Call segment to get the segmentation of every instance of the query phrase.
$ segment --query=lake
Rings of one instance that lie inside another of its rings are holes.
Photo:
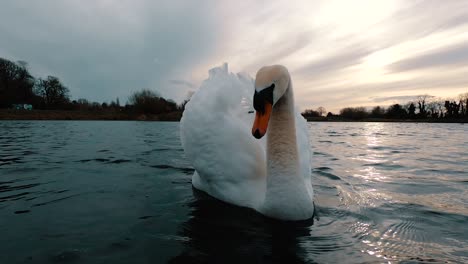
[[[459,124],[397,123],[309,123],[312,153],[312,175],[317,213],[313,220],[293,223],[270,220],[248,209],[227,205],[193,189],[191,185],[192,167],[185,157],[179,138],[179,124],[158,122],[68,121],[0,121],[0,263],[289,263],[468,263],[468,125]]]

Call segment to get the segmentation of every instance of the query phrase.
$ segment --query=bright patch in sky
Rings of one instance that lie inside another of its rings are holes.
[[[262,65],[283,64],[289,68],[294,82],[296,101],[302,109],[323,106],[334,112],[345,106],[369,106],[403,103],[420,94],[427,94],[439,97],[454,97],[468,89],[468,0],[439,1],[431,0],[380,1],[376,0],[348,1],[237,1],[129,1],[60,1],[48,0],[37,2],[3,1],[0,11],[0,57],[28,62],[32,72],[40,77],[56,75],[70,88],[73,98],[86,98],[99,101],[109,101],[119,97],[124,102],[132,91],[144,88],[156,90],[166,97],[182,101],[190,90],[196,89],[212,67],[228,62],[232,71],[244,71],[253,76]]]

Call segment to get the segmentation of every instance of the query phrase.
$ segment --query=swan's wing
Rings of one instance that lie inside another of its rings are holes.
[[[301,171],[308,189],[309,194],[313,199],[313,189],[311,183],[311,154],[309,140],[309,132],[307,123],[303,116],[301,115],[299,110],[296,109],[296,133],[297,139],[300,164]]]
[[[245,75],[236,75],[228,73],[226,64],[225,67],[215,68],[210,71],[209,78],[203,82],[199,90],[195,93],[187,104],[180,123],[181,140],[187,157],[192,163],[196,171],[192,181],[195,187],[202,190],[219,199],[242,206],[255,207],[263,198],[259,196],[264,194],[266,171],[265,152],[264,143],[253,138],[250,131],[254,116],[249,113],[251,104],[248,99],[253,93],[253,80]]]

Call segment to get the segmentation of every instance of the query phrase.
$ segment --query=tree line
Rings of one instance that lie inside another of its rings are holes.
[[[419,96],[405,104],[394,104],[387,107],[379,106],[375,106],[369,109],[365,107],[346,107],[341,109],[338,115],[329,112],[326,116],[327,119],[343,120],[357,120],[380,119],[407,120],[449,120],[468,119],[468,92],[460,94],[456,99],[444,99],[426,95]],[[320,107],[315,110],[309,109],[305,110],[302,114],[305,118],[310,119],[324,117],[324,107]]]
[[[165,99],[156,92],[146,89],[134,92],[129,96],[128,102],[122,107],[118,98],[110,103],[91,102],[83,98],[75,100],[71,100],[70,89],[62,84],[59,78],[53,76],[49,76],[44,79],[32,76],[28,70],[27,63],[23,61],[14,62],[0,57],[0,108],[14,108],[15,105],[32,105],[34,109],[49,110],[70,110],[93,111],[120,111],[132,113],[151,114],[159,114],[183,111],[186,101],[179,105],[169,99]]]
[[[71,100],[70,90],[55,76],[49,76],[44,79],[32,76],[28,70],[27,63],[23,61],[13,62],[0,57],[0,108],[12,108],[16,105],[32,105],[34,109],[57,110],[74,110],[94,112],[103,111],[114,111],[141,114],[160,114],[178,112],[182,112],[189,98],[179,105],[170,99],[165,99],[156,92],[146,89],[134,92],[130,95],[126,104],[122,106],[118,98],[108,103],[91,102],[83,98],[75,100]],[[340,120],[391,119],[403,120],[426,119],[440,120],[463,119],[468,119],[468,92],[459,95],[457,99],[442,99],[427,95],[420,96],[405,104],[394,104],[387,107],[376,106],[369,109],[365,107],[346,107],[340,110],[339,114],[327,113],[323,106],[316,109],[306,109],[302,114],[305,118],[310,119],[318,118]]]

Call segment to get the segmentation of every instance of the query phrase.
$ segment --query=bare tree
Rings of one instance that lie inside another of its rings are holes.
[[[321,106],[317,108],[316,111],[317,112],[318,112],[320,116],[322,116],[327,113],[326,109],[322,106]]]
[[[416,108],[413,102],[408,102],[405,106],[405,108],[407,111],[410,118],[414,118],[415,116],[415,112]]]
[[[438,118],[439,117],[438,108],[437,104],[435,100],[429,100],[426,104],[427,110],[429,113],[430,117],[434,118]]]
[[[110,105],[109,103],[110,108],[115,109],[120,109],[120,102],[118,97],[117,96],[116,101],[111,101]]]
[[[444,114],[444,110],[445,100],[439,97],[434,99],[434,104],[436,105],[437,111],[439,116],[437,117],[442,118],[443,118],[445,113]]]
[[[418,104],[419,114],[421,117],[425,117],[427,116],[426,105],[426,99],[430,96],[426,94],[424,95],[417,96],[419,97],[417,98]]]
[[[464,93],[463,93],[458,96],[459,98],[461,110],[461,114],[464,116],[468,116],[468,92]]]
[[[308,118],[314,117],[318,117],[321,115],[318,112],[311,109],[307,109],[305,110],[300,114],[307,119]]]
[[[69,93],[69,89],[63,85],[57,77],[52,76],[48,76],[46,80],[39,79],[36,85],[36,94],[42,97],[44,103],[46,108],[58,108],[70,102]]]
[[[406,111],[402,105],[398,104],[395,104],[388,107],[386,112],[386,116],[390,118],[394,118],[401,119],[406,118],[408,113]]]
[[[460,104],[456,104],[458,103],[454,100],[455,101],[451,101],[449,98],[447,101],[446,99],[444,106],[446,109],[446,117],[451,117],[451,118],[459,116]]]
[[[157,114],[175,111],[177,110],[177,106],[175,102],[167,100],[162,97],[156,92],[147,89],[143,89],[143,90],[135,92],[129,97],[129,103],[132,104],[135,110],[140,113]]]
[[[383,117],[385,113],[385,109],[383,107],[379,106],[374,106],[376,107],[372,108],[371,113],[371,117],[375,118],[379,118]]]
[[[368,117],[369,115],[365,107],[347,107],[340,110],[340,116],[344,118],[356,120],[361,120]]]
[[[35,97],[33,92],[34,80],[33,76],[29,72],[27,68],[27,63],[23,61],[20,61],[16,63],[2,58],[0,58],[0,107],[8,107],[12,104],[23,103],[33,103]]]

